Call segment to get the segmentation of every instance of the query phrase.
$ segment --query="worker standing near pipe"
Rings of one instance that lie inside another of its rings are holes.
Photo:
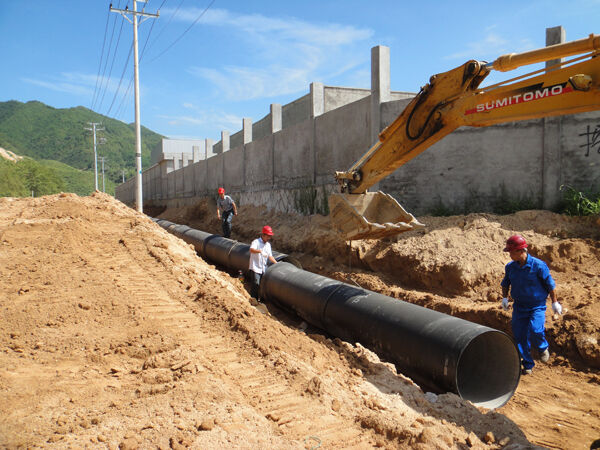
[[[273,231],[271,227],[267,225],[264,225],[261,231],[261,236],[253,241],[252,242],[250,248],[249,266],[251,287],[251,296],[260,301],[259,294],[259,288],[261,279],[266,269],[268,260],[273,264],[277,263],[272,253],[270,242],[273,236]]]
[[[513,303],[513,311],[511,324],[515,341],[522,359],[523,374],[530,374],[535,364],[531,354],[531,345],[533,344],[538,352],[542,362],[547,362],[549,358],[548,342],[545,337],[545,324],[546,302],[549,295],[552,301],[552,308],[555,313],[562,314],[562,307],[557,299],[555,291],[555,283],[545,262],[528,254],[526,241],[521,235],[513,235],[507,241],[504,251],[509,253],[512,261],[505,266],[505,275],[501,283],[503,296],[502,306],[505,311],[509,309],[509,288]]]
[[[217,210],[217,216],[219,220],[222,220],[222,225],[223,237],[230,238],[231,234],[232,223],[233,215],[237,215],[237,207],[234,201],[230,196],[225,194],[225,190],[222,186],[218,189]]]

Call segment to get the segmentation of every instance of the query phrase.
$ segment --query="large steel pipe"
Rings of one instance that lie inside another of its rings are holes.
[[[440,392],[453,392],[479,406],[494,409],[505,404],[515,392],[520,378],[520,359],[512,339],[502,332],[325,277],[301,270],[300,264],[288,255],[274,252],[275,259],[281,262],[268,268],[262,279],[260,289],[263,297],[293,311],[308,322],[344,340],[360,343],[396,365],[400,371],[427,389]],[[191,244],[203,258],[233,270],[247,270],[249,261],[249,245],[173,223],[159,218],[157,224]]]
[[[151,218],[160,226],[188,243],[192,244],[199,255],[203,258],[211,262],[235,271],[240,271],[244,272],[248,270],[250,254],[250,245],[246,244],[214,234],[207,233],[199,230],[193,229],[185,225],[181,225],[162,219],[157,219]],[[287,262],[301,268],[299,261],[292,257],[286,254],[273,251],[273,256],[276,261],[281,262]]]
[[[321,276],[301,270],[292,265],[283,263],[269,267],[261,281],[261,296],[294,311],[302,318],[334,335],[350,342],[359,342],[396,365],[400,371],[411,378],[425,388],[440,392],[451,391],[479,406],[494,409],[505,404],[515,392],[520,378],[520,359],[512,339],[503,332]]]

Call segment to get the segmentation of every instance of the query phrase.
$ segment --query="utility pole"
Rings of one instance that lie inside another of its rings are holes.
[[[125,179],[124,170],[122,170],[122,183],[125,183]]]
[[[100,161],[101,159],[102,169],[102,188],[103,186],[102,192],[105,192],[105,186],[104,169],[104,164],[106,160],[106,157],[99,157]]]
[[[95,186],[95,190],[98,190],[98,182],[97,161],[97,145],[105,142],[97,142],[96,133],[98,131],[103,131],[105,128],[97,128],[98,125],[101,125],[101,123],[92,123],[88,122],[88,124],[92,126],[92,128],[83,128],[93,132],[93,140],[94,160],[94,164]]]
[[[133,25],[134,64],[134,83],[135,105],[136,150],[136,210],[143,213],[143,202],[142,198],[143,194],[142,186],[141,133],[139,97],[139,81],[138,58],[138,16],[149,18],[157,18],[160,14],[150,14],[143,11],[137,11],[137,1],[139,1],[145,4],[147,0],[133,0],[133,10],[113,8],[110,4],[110,11],[119,13]],[[133,20],[129,20],[128,14],[132,14]]]

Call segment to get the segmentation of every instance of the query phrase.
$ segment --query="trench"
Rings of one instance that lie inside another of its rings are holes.
[[[260,285],[260,297],[291,311],[309,323],[334,336],[352,343],[358,342],[393,364],[405,375],[411,378],[423,388],[436,392],[452,392],[480,407],[495,409],[507,403],[515,392],[520,379],[520,358],[512,338],[504,332],[381,294],[303,270],[299,262],[285,253],[272,252],[278,263],[268,266]],[[249,264],[249,245],[162,219],[153,219],[158,225],[193,246],[198,254],[204,259],[233,271],[246,271]]]

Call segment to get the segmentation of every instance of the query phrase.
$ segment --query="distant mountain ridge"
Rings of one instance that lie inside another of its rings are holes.
[[[105,178],[120,184],[124,170],[126,178],[135,174],[135,124],[128,124],[102,115],[82,106],[71,108],[57,109],[37,101],[24,103],[17,101],[0,102],[0,146],[9,151],[38,160],[55,160],[81,170],[94,170],[93,134],[83,128],[90,128],[89,122],[101,123],[100,128],[105,128],[96,135],[106,139],[106,143],[97,146],[97,155],[106,157],[105,170]],[[142,167],[148,167],[150,161],[151,149],[160,144],[162,136],[142,126]]]

